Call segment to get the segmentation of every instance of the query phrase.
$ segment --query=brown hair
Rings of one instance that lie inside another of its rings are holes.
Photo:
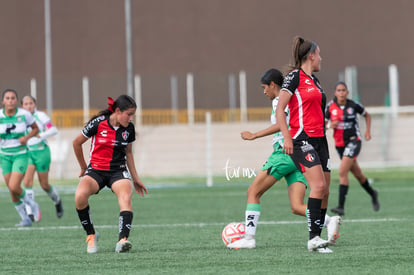
[[[315,51],[318,46],[315,42],[307,40],[299,36],[294,37],[293,46],[293,55],[294,63],[289,66],[291,70],[298,69],[299,69],[310,53],[314,53]]]

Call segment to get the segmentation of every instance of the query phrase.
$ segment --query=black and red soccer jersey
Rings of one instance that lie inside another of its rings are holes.
[[[290,133],[293,139],[305,137],[322,137],[325,135],[324,128],[324,113],[326,102],[326,96],[318,80],[314,75],[309,76],[302,70],[297,69],[290,72],[285,78],[281,89],[288,91],[292,96],[288,104],[290,115],[289,125],[290,129]]]
[[[94,169],[99,170],[110,171],[122,169],[126,168],[126,146],[134,141],[135,141],[135,130],[134,126],[131,122],[126,128],[121,126],[115,128],[111,125],[110,125],[108,117],[100,116],[93,120],[83,128],[82,133],[87,138],[91,138],[90,159],[90,164]]]
[[[348,99],[344,106],[340,106],[335,99],[329,102],[326,108],[325,114],[327,119],[333,121],[339,121],[338,125],[334,129],[334,134],[335,146],[340,147],[344,146],[352,139],[360,140],[361,136],[358,124],[358,119],[357,114],[363,115],[365,114],[365,110],[364,106],[358,103]]]

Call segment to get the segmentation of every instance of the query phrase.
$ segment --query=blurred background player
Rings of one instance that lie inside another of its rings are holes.
[[[330,121],[330,128],[333,128],[333,135],[335,142],[336,149],[341,160],[339,171],[339,197],[338,206],[330,210],[339,215],[345,215],[344,209],[345,200],[349,187],[349,181],[348,174],[350,170],[363,189],[371,196],[372,204],[374,211],[378,211],[380,207],[378,199],[378,192],[372,188],[368,179],[362,172],[357,160],[359,154],[361,149],[361,136],[358,124],[358,114],[364,116],[366,121],[366,130],[364,136],[368,142],[371,138],[370,130],[371,126],[371,118],[369,114],[362,105],[347,98],[349,92],[347,86],[344,82],[338,82],[335,87],[335,98],[328,103],[326,110],[326,119]]]
[[[46,139],[58,133],[57,128],[53,125],[50,118],[47,114],[36,109],[36,99],[29,95],[23,97],[21,101],[22,107],[33,115],[39,128],[39,134],[27,140],[27,147],[29,151],[29,160],[27,169],[23,180],[27,195],[34,199],[33,182],[35,173],[37,170],[38,179],[41,187],[48,195],[54,203],[56,210],[57,217],[60,218],[63,216],[63,208],[61,199],[56,188],[49,184],[49,171],[51,160],[51,153]],[[34,221],[34,216],[31,208],[27,206],[26,210],[30,218]]]
[[[18,96],[16,91],[11,89],[6,89],[2,94],[2,99],[3,109],[0,110],[0,163],[5,181],[11,195],[12,200],[18,213],[22,220],[16,226],[20,227],[25,226],[31,226],[32,222],[27,214],[25,204],[28,204],[33,210],[34,217],[37,221],[41,219],[41,214],[39,206],[33,199],[28,196],[25,190],[21,188],[21,183],[28,164],[28,152],[26,146],[28,140],[37,134],[39,130],[34,118],[30,112],[18,107]],[[31,126],[31,131],[25,131]]]
[[[326,102],[326,96],[317,78],[313,73],[320,71],[322,59],[320,55],[320,48],[316,43],[297,36],[294,40],[293,47],[293,56],[294,62],[291,66],[291,71],[284,79],[276,112],[277,119],[284,138],[283,152],[289,154],[297,167],[304,175],[310,188],[310,192],[307,205],[309,239],[307,245],[309,251],[316,251],[320,248],[328,246],[330,242],[320,238],[328,205],[330,174],[330,167],[329,150],[325,132],[325,124],[324,113]],[[289,105],[289,128],[286,122],[286,115],[284,109]]]
[[[127,252],[131,249],[132,245],[128,239],[132,223],[133,216],[132,203],[132,196],[133,192],[131,180],[137,193],[142,196],[148,191],[141,181],[136,170],[132,150],[132,144],[135,140],[135,128],[132,122],[133,117],[136,111],[136,104],[133,98],[126,95],[120,95],[115,102],[110,97],[108,102],[109,108],[100,112],[89,121],[78,136],[73,140],[73,146],[75,154],[81,169],[79,176],[81,179],[75,193],[75,205],[81,223],[87,235],[87,253],[96,253],[98,250],[97,243],[99,235],[95,230],[90,215],[90,209],[88,201],[90,196],[96,194],[107,185],[117,197],[120,210],[119,219],[119,236],[115,248],[115,252]],[[85,161],[82,146],[91,137],[90,162],[88,166]]]
[[[302,173],[298,170],[290,157],[282,152],[283,138],[276,120],[275,114],[278,98],[283,81],[283,75],[279,70],[273,69],[269,69],[261,78],[261,85],[265,94],[272,102],[271,126],[255,133],[245,131],[241,133],[241,137],[246,140],[250,140],[274,134],[272,142],[274,151],[263,166],[247,191],[247,205],[245,215],[245,224],[246,232],[245,237],[228,245],[228,248],[256,248],[255,237],[261,210],[260,205],[260,199],[263,194],[279,180],[284,176],[288,186],[288,194],[291,207],[292,213],[297,215],[306,216],[306,211],[307,207],[304,201],[307,183]],[[342,219],[338,216],[332,217],[326,216],[325,221],[328,230],[328,240],[333,244],[339,236],[339,226]],[[333,252],[328,248],[319,248],[318,251],[322,253],[326,253]],[[288,109],[286,109],[287,116],[288,118]]]

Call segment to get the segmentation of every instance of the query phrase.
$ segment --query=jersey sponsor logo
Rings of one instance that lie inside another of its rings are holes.
[[[303,82],[305,82],[305,84],[309,85],[313,85],[312,84],[309,79],[307,79]]]
[[[308,87],[307,92],[310,92],[314,90],[316,88],[312,87],[310,88],[309,89]]]
[[[107,137],[107,131],[105,130],[103,130],[100,132],[101,136],[106,137]]]
[[[248,222],[249,221],[247,225],[247,227],[255,227],[253,220],[254,220],[255,216],[256,215],[248,215],[247,218]]]
[[[122,134],[122,138],[125,140],[127,140],[129,136],[129,132],[128,131],[124,131]]]
[[[306,141],[302,141],[301,151],[305,153],[306,152],[313,150],[313,146]]]
[[[123,171],[123,176],[124,178],[129,179],[130,177],[130,175],[128,171]]]
[[[284,81],[282,85],[282,88],[288,88],[291,82],[295,77],[295,74],[293,74],[294,71],[290,73],[284,78]]]
[[[308,153],[305,158],[307,161],[312,162],[315,160],[315,156],[311,153]]]
[[[10,134],[12,130],[16,129],[16,125],[14,124],[7,124],[6,133],[6,134]]]

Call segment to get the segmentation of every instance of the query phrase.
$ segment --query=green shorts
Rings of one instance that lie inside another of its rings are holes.
[[[8,174],[12,172],[17,172],[23,174],[26,172],[28,163],[28,156],[27,152],[22,154],[11,155],[1,154],[0,156],[1,160],[0,161],[0,165],[2,169],[2,174],[4,175]]]
[[[50,167],[51,159],[51,155],[50,150],[48,146],[44,146],[42,150],[33,150],[29,151],[29,160],[28,164],[31,165],[35,165],[37,171],[42,173],[43,172],[48,172]]]
[[[288,186],[295,182],[301,182],[308,186],[306,179],[303,175],[297,168],[289,155],[283,153],[281,149],[276,149],[271,155],[261,169],[263,171],[267,171],[268,174],[274,176],[278,181],[283,177],[285,177]]]

